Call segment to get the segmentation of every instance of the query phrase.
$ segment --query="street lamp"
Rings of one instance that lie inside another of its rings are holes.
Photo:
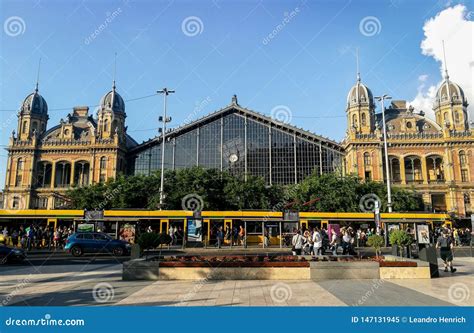
[[[375,98],[379,101],[381,102],[382,117],[383,125],[383,137],[384,141],[385,159],[386,174],[387,184],[387,200],[388,212],[391,213],[392,211],[391,188],[390,177],[389,164],[388,153],[387,134],[386,130],[385,111],[384,101],[387,100],[391,100],[389,99],[393,98],[385,94],[384,95],[376,97]]]
[[[159,121],[163,123],[161,130],[162,134],[161,169],[161,174],[160,193],[160,197],[159,204],[161,210],[163,205],[164,191],[164,166],[165,150],[166,128],[166,123],[171,122],[171,117],[167,117],[167,96],[172,93],[176,92],[173,90],[169,90],[166,88],[161,89],[163,90],[158,90],[156,93],[163,94],[164,98],[164,107],[163,116],[159,117]]]

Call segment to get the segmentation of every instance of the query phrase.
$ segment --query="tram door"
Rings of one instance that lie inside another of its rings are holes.
[[[169,225],[169,220],[167,219],[164,219],[160,220],[160,233],[167,233],[168,235]]]
[[[231,233],[229,234],[230,236],[224,240],[224,244],[229,245],[231,244],[232,240],[232,233],[233,235],[232,226],[232,221],[231,219],[228,219],[224,220],[224,236],[227,236],[227,232]]]

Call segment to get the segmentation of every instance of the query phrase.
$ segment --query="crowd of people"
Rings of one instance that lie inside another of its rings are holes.
[[[345,255],[352,255],[356,253],[354,249],[357,245],[356,241],[357,237],[365,237],[373,232],[373,230],[357,234],[352,227],[344,227],[340,229],[331,229],[330,232],[324,228],[315,227],[308,229],[303,232],[298,229],[294,229],[294,235],[291,241],[292,251],[294,255],[299,255],[303,254],[312,255],[322,255],[329,251],[334,255],[340,254]]]
[[[27,250],[36,249],[63,249],[67,238],[73,233],[73,228],[64,226],[58,227],[55,231],[53,227],[31,225],[26,227],[22,225],[17,228],[12,228],[4,227],[2,231],[3,243]]]

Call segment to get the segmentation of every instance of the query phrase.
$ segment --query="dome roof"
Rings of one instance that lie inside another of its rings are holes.
[[[34,90],[36,91],[27,96],[22,104],[20,112],[24,113],[28,113],[40,115],[47,115],[48,109],[48,108],[47,104],[45,100],[38,92],[38,90]]]
[[[358,81],[350,90],[347,97],[347,102],[348,106],[353,106],[361,104],[364,104],[373,105],[373,95],[370,89],[359,81],[358,79]]]
[[[446,78],[441,85],[438,90],[436,96],[436,102],[439,104],[454,102],[452,103],[460,103],[467,106],[467,101],[465,97],[464,92],[461,87],[457,84],[449,80],[449,78]]]
[[[114,86],[112,90],[102,97],[100,103],[100,110],[103,110],[110,109],[114,112],[126,113],[125,112],[125,104],[122,98],[116,91]]]

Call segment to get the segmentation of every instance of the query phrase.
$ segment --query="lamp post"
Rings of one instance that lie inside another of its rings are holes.
[[[385,94],[384,95],[376,97],[375,98],[379,101],[381,102],[382,117],[383,125],[383,137],[384,141],[385,159],[385,164],[387,184],[387,200],[388,212],[391,213],[392,211],[391,188],[390,177],[389,163],[388,154],[387,133],[386,128],[385,114],[385,110],[384,101],[389,99],[390,101],[391,97]]]
[[[164,196],[164,166],[165,150],[166,128],[166,123],[171,122],[171,117],[167,117],[167,96],[172,93],[176,92],[173,90],[169,90],[166,88],[161,89],[163,90],[158,90],[156,93],[163,94],[164,98],[164,107],[163,116],[159,117],[159,121],[163,123],[161,130],[162,134],[161,165],[161,170],[160,197],[159,201],[160,209],[162,209]]]

